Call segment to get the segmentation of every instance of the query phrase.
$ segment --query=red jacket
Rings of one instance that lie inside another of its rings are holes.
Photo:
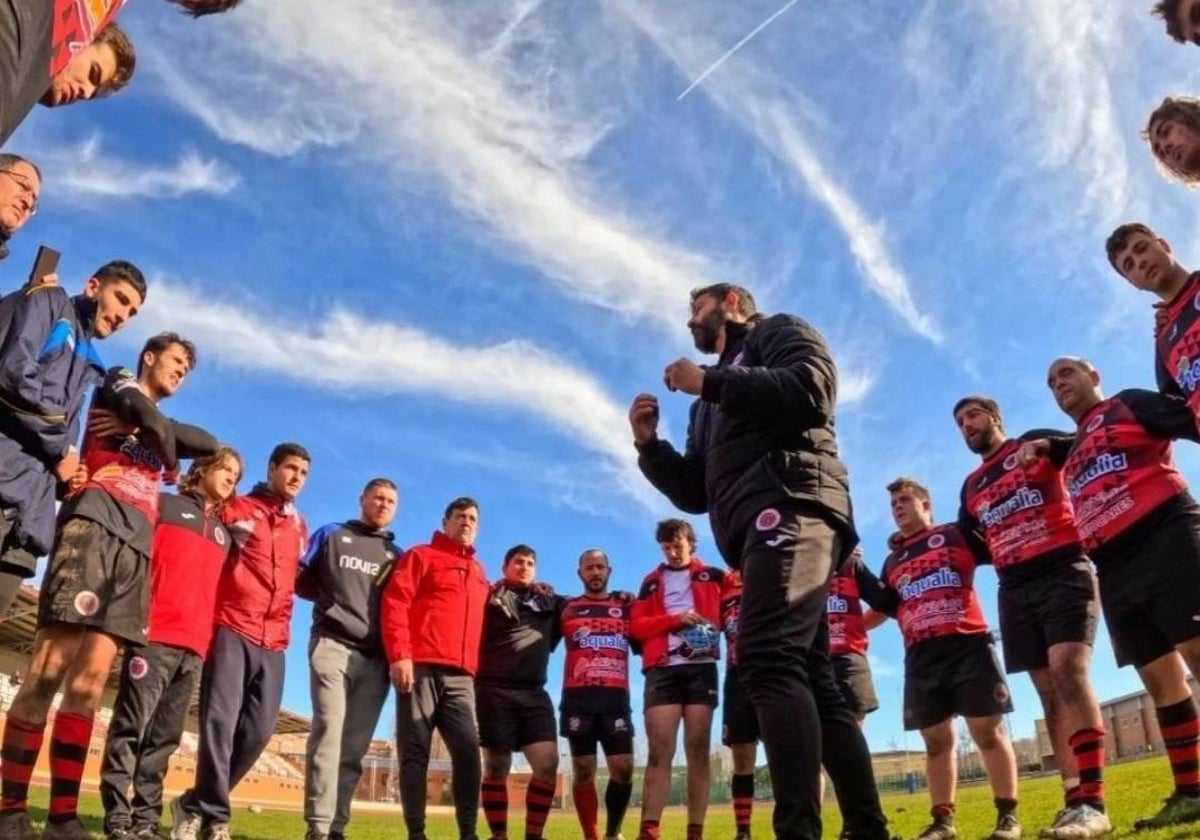
[[[642,645],[643,671],[666,663],[669,655],[668,648],[669,635],[682,629],[684,625],[679,615],[668,615],[665,606],[662,574],[666,565],[661,565],[644,578],[637,598],[631,607],[631,636]],[[717,628],[722,627],[721,595],[725,574],[723,570],[707,566],[698,558],[693,558],[690,567],[694,610]]]
[[[408,658],[419,664],[448,666],[474,675],[478,669],[483,620],[489,589],[485,571],[476,558],[474,548],[461,545],[441,532],[434,532],[430,544],[413,547],[399,561],[381,598],[380,615],[382,639],[389,664]]]
[[[211,641],[218,586],[222,572],[230,555],[233,541],[230,533],[213,512],[205,510],[205,504],[194,495],[162,495],[159,503],[158,523],[154,532],[151,562],[151,585],[148,640],[152,643],[185,649],[205,658]]]
[[[291,502],[286,502],[274,494],[263,484],[259,484],[247,495],[237,497],[225,505],[221,518],[232,534],[235,544],[233,561],[223,574],[218,593],[216,624],[232,630],[257,645],[271,651],[278,651],[287,648],[299,561],[307,546],[307,527],[304,519]]]

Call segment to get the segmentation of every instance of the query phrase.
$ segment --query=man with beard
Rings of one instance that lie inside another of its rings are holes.
[[[578,575],[585,588],[583,594],[564,603],[561,612],[561,633],[566,648],[559,734],[569,742],[574,780],[573,799],[585,840],[600,840],[598,821],[599,800],[595,782],[598,746],[604,749],[609,778],[605,793],[606,827],[603,840],[620,840],[622,823],[632,795],[633,749],[634,728],[631,717],[629,678],[630,627],[630,598],[627,593],[609,593],[608,585],[612,570],[605,552],[590,548],[579,557]]]
[[[739,627],[739,675],[756,711],[775,793],[774,829],[778,840],[815,840],[821,836],[819,781],[823,745],[827,764],[836,764],[856,794],[843,816],[855,840],[882,840],[887,836],[866,742],[835,683],[827,655],[826,598],[829,577],[856,545],[846,470],[839,459],[834,427],[836,369],[824,340],[808,323],[789,315],[762,316],[746,288],[721,282],[692,292],[689,328],[700,352],[719,354],[717,366],[704,369],[683,358],[667,366],[663,376],[668,389],[699,397],[692,405],[686,448],[682,454],[657,436],[659,405],[653,394],[636,396],[628,414],[643,474],[678,507],[693,514],[707,512],[718,547],[729,565],[742,571],[743,589]]]
[[[1099,373],[1088,361],[1075,357],[1061,357],[1050,365],[1047,382],[1059,407],[1078,424],[1075,435],[1026,442],[1017,457],[1025,466],[1047,457],[1061,467],[1083,546],[1096,566],[1101,604],[1118,666],[1133,665],[1153,701],[1176,786],[1157,815],[1136,821],[1135,829],[1156,828],[1200,820],[1200,718],[1185,677],[1184,662],[1193,676],[1200,675],[1200,627],[1194,617],[1200,613],[1200,510],[1172,458],[1173,439],[1200,440],[1193,413],[1182,399],[1139,389],[1127,389],[1106,400],[1101,391]]]
[[[1088,677],[1099,606],[1092,566],[1083,552],[1061,470],[1046,457],[1023,467],[1015,456],[1023,441],[1061,434],[1037,429],[1012,440],[1005,435],[999,405],[988,397],[975,395],[958,400],[952,414],[968,448],[981,457],[981,464],[962,483],[959,525],[961,530],[984,536],[999,580],[998,609],[1006,673],[1028,672],[1041,701],[1064,788],[1065,806],[1041,836],[1066,840],[1099,836],[1113,830],[1103,802],[1104,730],[1099,706]]]
[[[558,763],[557,740],[553,704],[544,688],[550,654],[561,638],[560,615],[563,602],[548,586],[535,585],[537,558],[533,548],[517,544],[505,553],[502,580],[492,588],[484,614],[480,664],[476,680],[477,714],[484,766],[481,792],[483,808],[493,840],[507,839],[507,782],[513,752],[520,750],[529,764],[532,775],[526,793],[525,840],[540,840],[554,797]]]
[[[171,421],[159,412],[157,404],[175,393],[195,364],[195,346],[172,332],[151,337],[140,355],[136,374],[124,368],[111,368],[93,399],[81,456],[89,478],[61,507],[57,533],[41,588],[38,607],[38,630],[23,684],[12,705],[5,724],[0,772],[0,839],[25,840],[34,836],[27,814],[28,785],[43,742],[48,713],[61,686],[63,693],[51,734],[51,796],[45,840],[89,840],[91,835],[76,815],[79,790],[96,714],[119,645],[145,645],[150,581],[150,553],[158,509],[161,478],[178,470],[178,458],[211,455],[219,449],[216,440],[203,430]]]

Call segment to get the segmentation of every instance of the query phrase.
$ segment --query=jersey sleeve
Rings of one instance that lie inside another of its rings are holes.
[[[174,424],[160,412],[153,400],[142,391],[133,372],[127,368],[116,367],[109,370],[98,392],[98,400],[93,405],[113,412],[119,419],[138,428],[139,439],[156,452],[168,469],[174,469],[178,464]]]
[[[1139,424],[1154,436],[1171,440],[1184,439],[1200,443],[1200,433],[1197,429],[1195,416],[1185,400],[1178,397],[1168,396],[1158,392],[1139,389],[1130,389],[1120,392],[1117,396],[1129,409]]]

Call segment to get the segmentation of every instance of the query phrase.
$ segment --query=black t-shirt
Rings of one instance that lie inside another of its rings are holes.
[[[539,592],[529,588],[511,587],[502,583],[493,588],[485,608],[479,666],[477,681],[523,688],[542,688],[546,682],[549,657],[561,638],[560,615],[565,599],[547,590]]]

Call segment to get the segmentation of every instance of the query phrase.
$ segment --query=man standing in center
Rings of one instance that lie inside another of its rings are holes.
[[[820,334],[801,319],[785,314],[766,317],[758,313],[751,294],[739,285],[720,283],[692,291],[689,325],[697,350],[720,356],[717,365],[706,369],[679,358],[663,371],[666,387],[698,397],[693,404],[684,453],[657,437],[659,410],[656,397],[640,393],[628,412],[641,469],[651,483],[683,511],[709,514],[714,537],[724,559],[743,576],[738,649],[740,679],[756,710],[775,795],[774,827],[777,840],[819,840],[822,828],[818,790],[823,745],[831,775],[854,780],[852,809],[842,815],[854,840],[885,840],[887,832],[865,740],[837,687],[824,645],[826,595],[830,576],[856,546],[846,469],[839,459],[834,424],[837,374],[828,349]]]
[[[393,684],[397,690],[397,735],[400,754],[400,792],[409,840],[425,840],[426,777],[434,728],[440,732],[452,755],[452,789],[461,840],[476,840],[481,770],[473,678],[478,669],[484,610],[489,591],[485,570],[476,558],[474,544],[478,532],[479,506],[473,498],[461,497],[447,505],[440,530],[434,533],[430,543],[409,549],[399,562],[381,599],[381,633]]]

